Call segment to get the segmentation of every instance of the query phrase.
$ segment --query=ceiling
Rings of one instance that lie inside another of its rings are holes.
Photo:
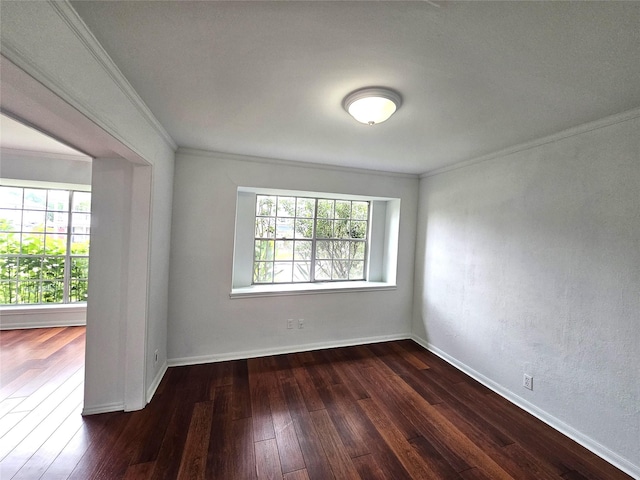
[[[0,114],[0,148],[32,153],[45,153],[77,157],[84,160],[89,159],[89,157],[47,135],[46,135],[35,129],[25,125],[3,114]]]
[[[390,1],[191,2],[73,1],[73,6],[148,106],[179,146],[231,153],[407,173],[421,173],[460,162],[640,106],[640,2],[412,2]],[[349,92],[365,86],[387,86],[401,93],[404,104],[388,122],[371,127],[357,123],[342,110],[342,101]]]

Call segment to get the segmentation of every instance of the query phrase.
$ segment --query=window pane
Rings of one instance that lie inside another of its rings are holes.
[[[45,236],[45,253],[51,255],[65,255],[67,250],[67,235],[66,235],[49,234]]]
[[[315,199],[303,198],[298,198],[297,203],[296,216],[304,218],[313,218],[315,214]]]
[[[294,238],[294,219],[290,219],[276,218],[276,238],[280,239],[283,238]]]
[[[295,201],[295,197],[283,197],[279,196],[277,204],[277,217],[295,217],[296,205]]]
[[[339,219],[341,220],[335,220],[334,225],[334,238],[350,238],[350,232],[349,228],[350,224],[349,220]]]
[[[0,254],[20,254],[20,233],[0,233]]]
[[[293,275],[293,282],[310,282],[310,270],[311,266],[310,262],[294,262]]]
[[[18,271],[18,258],[14,257],[0,257],[0,280],[13,280],[17,279]]]
[[[351,221],[350,226],[350,237],[353,238],[363,239],[366,238],[367,228],[367,221]]]
[[[257,199],[256,216],[275,216],[276,210],[276,196],[269,196],[257,195]]]
[[[24,256],[20,258],[19,265],[19,271],[18,275],[20,280],[33,279],[40,279],[41,275],[41,271],[42,259],[40,256]]]
[[[42,261],[42,279],[64,279],[64,272],[65,258],[58,256],[50,256],[48,257],[44,257]]]
[[[316,225],[316,238],[333,238],[333,220],[318,219]]]
[[[23,190],[22,188],[1,186],[0,189],[0,203],[4,208],[17,209],[22,209],[22,200]]]
[[[44,234],[25,233],[27,234],[22,234],[22,244],[21,253],[24,255],[40,255],[44,254]]]
[[[330,219],[334,218],[334,200],[320,199],[318,201],[318,210],[317,217],[320,218]]]
[[[0,209],[0,231],[20,231],[21,227],[22,219],[22,211],[18,210]]]
[[[48,190],[47,203],[47,209],[55,211],[69,211],[69,192],[62,190]]]
[[[23,281],[18,283],[18,303],[23,304],[35,304],[40,303],[40,282],[36,281]]]
[[[272,283],[273,279],[273,262],[254,262],[254,283]]]
[[[64,291],[64,285],[63,281],[42,281],[42,303],[62,303],[63,299]]]
[[[333,263],[329,260],[320,260],[316,261],[315,268],[315,280],[331,280],[331,265]]]
[[[87,296],[88,286],[88,282],[85,280],[72,280],[70,284],[69,293],[69,302],[83,302],[87,301],[88,295]]]
[[[349,279],[354,280],[364,280],[364,261],[352,261],[350,265]]]
[[[47,212],[46,217],[46,231],[49,232],[62,233],[66,233],[68,228],[68,213],[64,212]]]
[[[254,261],[264,261],[273,260],[274,256],[274,241],[270,240],[256,240],[255,245],[255,252]]]
[[[295,238],[313,238],[313,224],[314,223],[312,219],[296,219],[295,224]]]
[[[352,211],[351,218],[358,220],[368,220],[368,214],[369,202],[363,202],[353,201],[352,204]]]
[[[88,255],[89,253],[89,239],[90,239],[89,235],[72,235],[71,242],[71,254]]]
[[[331,246],[331,241],[316,241],[316,253],[315,257],[319,260],[322,259],[329,259],[333,258]]]
[[[293,266],[293,262],[274,262],[274,283],[288,283],[292,282]]]
[[[331,246],[332,250],[333,257],[331,258],[338,259],[349,259],[350,247],[351,242],[347,241],[339,241],[335,240],[337,241],[333,241]]]
[[[2,281],[0,284],[0,304],[15,304],[17,300],[17,282],[12,282]]]
[[[23,232],[44,232],[46,219],[46,213],[43,211],[23,210],[22,229]]]
[[[334,261],[333,263],[332,280],[347,280],[349,277],[349,266],[350,262],[345,260],[346,261]]]
[[[299,240],[295,242],[294,253],[294,260],[310,260],[312,251],[312,241],[299,241]]]
[[[350,247],[351,253],[350,258],[354,259],[363,260],[364,260],[365,256],[365,249],[366,245],[365,242],[351,242],[351,246]]]
[[[72,213],[72,231],[75,233],[89,233],[90,231],[91,218],[90,214],[78,213]]]
[[[351,201],[343,201],[337,200],[335,203],[335,218],[345,219],[349,219],[351,216]]]
[[[73,194],[73,203],[72,210],[75,212],[91,212],[91,193],[87,192],[82,192],[74,191]]]
[[[265,218],[261,217],[256,219],[256,232],[255,234],[256,238],[274,238],[275,234],[275,220],[272,218]]]
[[[275,260],[293,260],[293,241],[285,241],[277,240],[275,243]]]
[[[89,259],[81,257],[71,257],[71,265],[70,278],[75,279],[87,279],[88,277]]]
[[[47,190],[41,189],[24,189],[24,209],[45,210],[46,208],[46,198]]]

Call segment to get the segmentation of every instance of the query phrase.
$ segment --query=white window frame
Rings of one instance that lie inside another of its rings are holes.
[[[309,294],[377,290],[381,289],[388,290],[396,288],[400,207],[400,198],[380,197],[308,191],[302,191],[245,187],[239,187],[237,191],[236,216],[231,298],[262,296]],[[365,280],[333,281],[318,281],[311,283],[292,283],[252,284],[253,276],[256,194],[363,201],[370,201],[370,217]]]

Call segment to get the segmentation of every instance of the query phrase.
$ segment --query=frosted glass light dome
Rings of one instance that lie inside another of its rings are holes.
[[[344,109],[359,122],[368,125],[374,125],[386,121],[401,106],[401,98],[399,94],[391,90],[383,88],[365,88],[353,92],[346,97],[343,103]]]

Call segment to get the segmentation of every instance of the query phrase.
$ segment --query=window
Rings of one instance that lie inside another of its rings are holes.
[[[0,186],[0,305],[53,304],[86,302],[88,281],[91,193],[85,191],[7,186]]]
[[[367,245],[369,218],[369,201],[268,195],[256,195],[255,237],[253,279],[253,284],[314,282],[319,281],[335,281],[364,280],[366,272]]]
[[[335,193],[247,187],[238,187],[236,209],[231,298],[277,295],[292,295],[396,288],[400,210],[400,199]]]

